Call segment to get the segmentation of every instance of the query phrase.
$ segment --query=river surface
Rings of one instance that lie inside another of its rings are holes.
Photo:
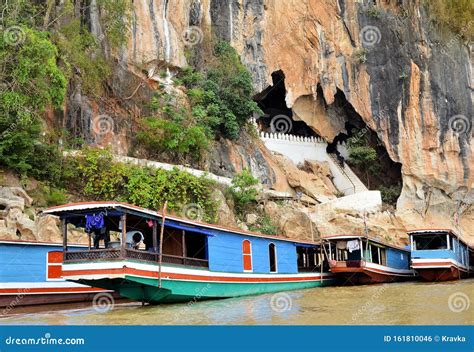
[[[437,283],[429,283],[413,282],[344,287],[328,287],[246,297],[180,304],[167,304],[143,307],[139,304],[118,302],[98,307],[107,311],[100,312],[89,303],[64,306],[47,306],[31,308],[15,308],[16,313],[0,319],[0,324],[27,324],[82,325],[93,324],[106,325],[160,325],[164,324],[183,325],[214,325],[229,324],[266,325],[270,324],[313,325],[400,324],[424,324],[429,325],[474,324],[474,278],[455,282]]]

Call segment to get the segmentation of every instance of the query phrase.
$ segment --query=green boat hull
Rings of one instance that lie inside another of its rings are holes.
[[[249,283],[231,282],[207,282],[183,281],[162,279],[160,289],[158,279],[140,277],[126,274],[125,278],[115,279],[87,280],[78,280],[79,283],[116,291],[123,297],[133,300],[151,303],[165,303],[186,302],[200,300],[235,297],[302,289],[311,288],[330,285],[334,283],[334,279],[326,279],[322,281],[274,282]]]

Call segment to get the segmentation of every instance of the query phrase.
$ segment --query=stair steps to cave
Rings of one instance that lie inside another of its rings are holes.
[[[334,166],[339,170],[341,175],[352,185],[350,189],[340,189],[341,192],[348,194],[364,192],[368,191],[368,189],[362,182],[359,178],[353,171],[346,163],[342,166],[334,155],[328,154],[328,159],[330,163]]]

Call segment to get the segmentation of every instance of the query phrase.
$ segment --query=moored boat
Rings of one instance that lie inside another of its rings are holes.
[[[382,283],[413,279],[416,273],[410,267],[410,254],[409,250],[389,244],[377,239],[369,238],[367,236],[345,235],[324,236],[324,247],[326,254],[329,258],[330,271],[335,274],[341,279],[343,284],[359,284]]]
[[[6,307],[2,312],[8,313],[18,306],[42,304],[68,303],[92,300],[95,294],[108,291],[105,290],[67,281],[62,277],[62,267],[63,255],[61,243],[19,240],[0,240],[0,307]],[[72,245],[71,250],[78,250],[87,248],[86,246]]]
[[[150,303],[167,302],[179,302],[203,299],[224,298],[322,286],[334,283],[334,275],[328,272],[318,243],[293,240],[211,225],[172,216],[124,203],[110,202],[93,202],[69,204],[48,209],[44,213],[58,215],[61,220],[64,237],[64,249],[63,276],[70,281],[116,291],[123,297]],[[77,227],[95,227],[96,234],[108,234],[103,237],[106,241],[115,234],[120,240],[108,242],[105,249],[70,250],[67,243],[67,227],[69,223]]]
[[[420,229],[407,232],[409,234],[411,246],[411,265],[417,272],[422,279],[426,281],[445,281],[461,279],[466,277],[474,272],[474,248],[466,243],[460,236],[450,229]]]

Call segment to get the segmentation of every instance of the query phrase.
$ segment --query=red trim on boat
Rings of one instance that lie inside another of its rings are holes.
[[[334,273],[362,273],[366,271],[369,271],[378,273],[386,275],[403,276],[413,276],[413,274],[411,273],[399,273],[386,271],[379,269],[367,267],[334,267],[330,270]]]
[[[321,281],[321,275],[310,277],[285,277],[263,278],[241,277],[222,277],[202,275],[194,275],[174,273],[170,273],[162,272],[162,278],[167,279],[198,281],[232,282],[275,282],[298,281]],[[132,275],[145,276],[153,278],[158,278],[158,272],[154,272],[150,271],[131,268],[125,267],[127,268],[109,269],[85,270],[79,270],[63,271],[64,277],[71,276],[92,275],[103,274],[115,274]],[[334,277],[323,277],[323,279],[331,279]]]

